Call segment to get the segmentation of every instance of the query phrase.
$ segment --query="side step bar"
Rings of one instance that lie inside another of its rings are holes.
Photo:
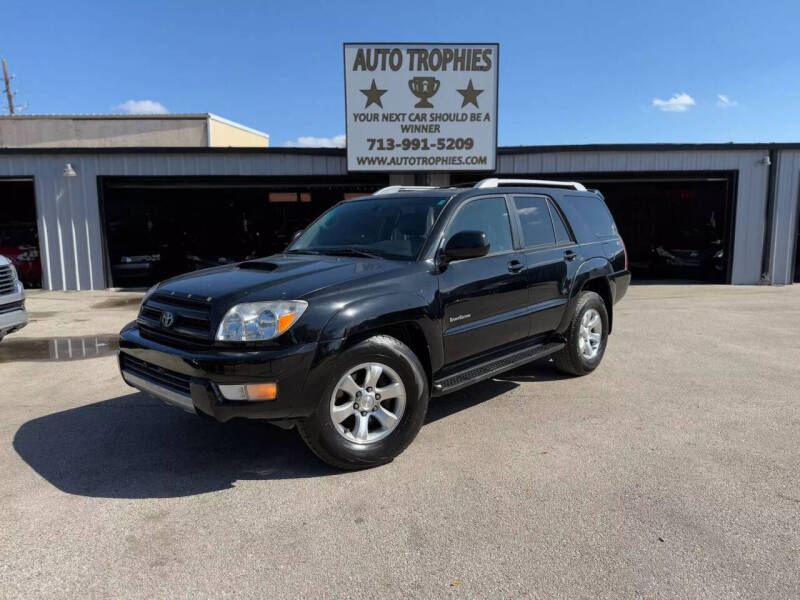
[[[562,342],[553,342],[522,349],[445,377],[434,382],[433,386],[432,395],[437,396],[452,392],[482,380],[512,369],[527,363],[547,356],[560,350],[566,345]]]

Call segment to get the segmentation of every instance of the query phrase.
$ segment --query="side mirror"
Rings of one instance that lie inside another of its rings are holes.
[[[489,253],[490,246],[483,231],[471,230],[459,232],[452,236],[446,245],[443,252],[443,256],[446,262],[482,257]]]
[[[301,229],[294,232],[291,237],[290,242],[291,244],[295,241],[301,236],[305,229]]]

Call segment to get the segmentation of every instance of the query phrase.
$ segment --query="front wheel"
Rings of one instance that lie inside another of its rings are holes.
[[[298,424],[298,429],[305,442],[315,454],[330,465],[344,469],[356,469],[376,466],[389,462],[403,451],[415,438],[425,419],[429,397],[427,378],[418,358],[405,344],[390,336],[374,336],[344,351],[339,358],[330,383],[313,414]]]
[[[566,333],[566,346],[555,355],[554,360],[556,367],[562,372],[573,375],[584,375],[589,373],[599,366],[605,351],[608,335],[608,315],[605,304],[601,297],[594,292],[587,291],[579,293],[573,315]]]

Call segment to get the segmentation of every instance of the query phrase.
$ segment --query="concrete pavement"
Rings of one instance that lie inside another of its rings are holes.
[[[529,366],[433,402],[427,423],[411,447],[389,466],[356,473],[340,473],[321,464],[293,433],[257,423],[216,424],[175,410],[126,386],[117,375],[113,335],[135,315],[139,294],[38,292],[29,297],[32,324],[0,345],[0,597],[129,597],[392,598],[487,597],[580,598],[798,598],[800,592],[800,287],[634,286],[618,307],[611,341],[600,369],[586,378],[563,378],[546,363]]]

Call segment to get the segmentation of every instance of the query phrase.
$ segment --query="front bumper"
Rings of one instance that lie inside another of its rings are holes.
[[[28,324],[28,316],[24,306],[24,293],[19,286],[21,291],[11,294],[5,294],[0,297],[0,337],[4,336],[20,329]]]
[[[170,347],[142,337],[136,324],[132,323],[121,331],[119,360],[122,377],[130,385],[187,411],[205,414],[219,421],[226,421],[238,417],[254,419],[284,420],[308,416],[314,409],[322,387],[326,382],[324,377],[315,375],[314,363],[319,354],[319,344],[311,343],[279,349],[227,349],[213,348],[191,351]],[[277,382],[277,399],[270,401],[235,401],[224,399],[218,388],[218,384],[239,384]]]

